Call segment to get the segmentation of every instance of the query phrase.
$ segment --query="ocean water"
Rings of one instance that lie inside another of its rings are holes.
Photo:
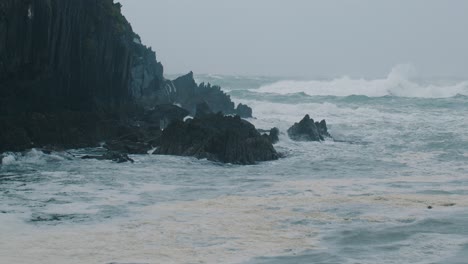
[[[326,80],[299,80],[278,78],[201,75],[196,80],[221,85],[237,103],[246,103],[253,107],[255,118],[249,120],[259,128],[267,129],[276,126],[281,130],[280,142],[275,148],[286,156],[279,160],[251,166],[223,165],[204,160],[169,156],[134,155],[135,164],[117,164],[105,161],[80,160],[78,156],[99,151],[99,149],[85,149],[47,155],[35,150],[24,153],[11,153],[4,158],[0,173],[0,263],[240,263],[244,264],[303,263],[399,263],[468,263],[468,82],[448,80],[413,80],[400,68],[396,68],[385,78],[375,80],[353,79],[348,77]],[[326,119],[331,133],[336,140],[319,143],[292,142],[285,133],[287,128],[302,118],[307,113],[317,120]]]

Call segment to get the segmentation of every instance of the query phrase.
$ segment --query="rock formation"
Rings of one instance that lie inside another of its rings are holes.
[[[94,155],[96,156],[91,155],[87,155],[82,157],[82,159],[88,159],[105,160],[109,160],[113,161],[117,163],[121,163],[128,162],[134,163],[134,160],[130,158],[127,154],[120,153],[118,152],[109,151],[102,155]]]
[[[188,111],[178,106],[170,104],[161,104],[163,105],[158,105],[151,109],[146,111],[143,115],[143,121],[154,124],[159,124],[159,128],[162,129],[166,128],[169,123],[176,120],[182,120],[191,113]]]
[[[267,136],[269,140],[272,144],[277,144],[275,143],[279,142],[279,129],[275,127],[273,128],[269,131],[269,132]]]
[[[320,122],[316,122],[307,115],[298,123],[296,123],[287,131],[290,138],[296,141],[323,141],[326,137],[331,138],[330,133],[329,135],[328,130],[325,119]]]
[[[206,102],[202,102],[204,103],[197,104],[196,109],[195,117],[198,118],[202,118],[212,114],[214,113],[212,111]]]
[[[121,110],[129,101],[130,67],[135,59],[133,41],[137,36],[133,33],[129,24],[121,14],[119,4],[113,4],[112,0],[95,1],[91,0],[72,1],[68,0],[2,0],[0,6],[0,69],[1,113],[22,111],[87,110],[98,108],[108,110]]]
[[[237,107],[236,112],[239,116],[246,118],[248,118],[252,117],[252,110],[249,106],[240,103]]]
[[[217,86],[206,84],[196,85],[192,72],[171,82],[163,77],[163,66],[157,61],[155,52],[142,44],[141,40],[121,13],[121,4],[108,0],[0,0],[0,152],[11,150],[18,151],[34,147],[53,146],[60,148],[74,148],[94,146],[101,141],[106,141],[108,149],[134,153],[144,153],[160,142],[161,130],[174,120],[181,120],[188,114],[195,115],[196,105],[205,102],[212,111],[251,117],[251,110],[248,106],[240,105],[236,108],[230,97]]]
[[[198,86],[196,83],[193,76],[193,72],[191,72],[172,81],[172,82],[176,91],[175,99],[174,103],[176,103],[188,110],[193,114],[195,114],[196,106],[205,102],[214,113],[221,112],[225,114],[238,114],[239,116],[247,118],[252,116],[252,109],[245,105],[240,104],[236,109],[235,104],[231,101],[230,96],[224,93],[219,86],[213,86],[209,84],[202,83]]]
[[[201,118],[196,118],[182,122],[180,121],[171,123],[163,132],[161,139],[161,144],[155,153],[169,155],[193,156],[201,159],[205,158],[210,160],[236,164],[254,164],[260,161],[274,160],[279,157],[269,140],[258,132],[253,125],[237,116],[224,116],[219,113],[205,116]]]

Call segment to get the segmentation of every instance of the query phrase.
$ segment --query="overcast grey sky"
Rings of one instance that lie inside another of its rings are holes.
[[[468,77],[468,0],[274,0],[118,0],[124,5],[123,12],[145,44],[154,48],[167,73],[183,73],[191,70],[198,73],[292,76],[302,76],[306,77],[350,75],[356,77],[369,77],[385,76],[395,64],[411,63],[421,76],[447,76]]]

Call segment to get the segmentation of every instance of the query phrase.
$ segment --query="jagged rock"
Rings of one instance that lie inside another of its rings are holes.
[[[130,45],[133,53],[132,60],[132,66],[130,70],[130,85],[129,89],[132,96],[139,104],[146,108],[151,108],[156,102],[162,104],[171,102],[170,93],[166,88],[167,84],[163,76],[163,67],[161,63],[157,61],[155,52],[141,43],[141,39],[136,35],[133,41]]]
[[[164,129],[167,125],[173,121],[178,120],[182,120],[190,114],[188,111],[176,105],[170,104],[162,104],[158,105],[152,109],[145,112],[143,119],[144,121],[155,124],[159,124],[160,129]]]
[[[193,72],[191,72],[172,81],[172,82],[176,90],[176,103],[180,104],[184,108],[188,110],[194,115],[196,111],[196,105],[205,102],[214,113],[221,112],[225,114],[236,114],[235,104],[231,100],[230,96],[224,93],[219,86],[213,86],[209,84],[202,83],[198,86],[196,83],[193,76]]]
[[[265,161],[278,159],[278,155],[276,151],[269,140],[261,135],[252,124],[242,119],[238,116],[224,116],[219,113],[206,116],[202,118],[195,118],[185,122],[177,121],[170,124],[163,132],[161,139],[161,144],[154,154],[192,156],[226,163],[241,164],[253,164],[260,161]]]
[[[263,135],[262,136],[268,139],[272,144],[277,144],[275,143],[279,142],[279,129],[275,127],[269,130],[261,129],[256,130]]]
[[[142,44],[141,40],[121,13],[121,5],[111,0],[0,0],[0,152],[11,150],[18,151],[51,145],[62,149],[98,146],[98,142],[107,141],[109,148],[130,153],[140,153],[158,143],[159,128],[164,128],[172,121],[182,119],[190,113],[194,114],[197,104],[204,102],[215,112],[221,111],[226,114],[237,114],[234,103],[219,87],[208,84],[195,84],[192,72],[173,81],[163,79],[163,65],[157,61],[155,52]],[[237,112],[248,113],[247,107],[238,107]],[[122,125],[127,128],[125,134],[119,130]],[[174,103],[178,103],[183,107],[175,109]]]
[[[159,127],[159,122],[155,123],[148,123],[141,122],[131,125],[122,125],[118,127],[117,131],[117,135],[115,138],[106,141],[103,147],[111,151],[115,151],[120,153],[135,154],[146,154],[152,149],[159,144],[159,139],[162,133]]]
[[[332,137],[329,135],[325,119],[320,122],[316,122],[307,115],[298,123],[296,123],[287,131],[290,138],[296,141],[321,141],[325,140],[325,137]]]
[[[107,142],[106,142],[103,147],[111,151],[122,152],[120,153],[137,154],[147,154],[147,153],[152,147],[151,145],[145,142],[137,142],[130,140],[111,140]]]
[[[240,103],[237,107],[236,112],[240,117],[245,118],[251,118],[252,116],[252,109],[248,106]]]
[[[275,143],[279,142],[279,129],[275,127],[271,129],[268,136],[269,139],[272,144],[277,144]]]
[[[0,150],[13,150],[17,151],[50,144],[65,147],[74,147],[93,146],[102,140],[113,136],[115,124],[133,113],[135,99],[129,85],[132,81],[130,76],[131,66],[136,58],[140,56],[141,46],[136,47],[133,41],[136,36],[130,25],[121,14],[119,4],[114,4],[112,0],[86,0],[74,1],[52,0],[2,0],[0,4]],[[162,68],[153,74],[162,76]],[[153,64],[158,64],[153,56]]]
[[[196,108],[196,112],[195,117],[198,118],[202,118],[207,116],[213,113],[210,108],[206,102],[202,102],[204,103],[197,104]]]
[[[105,154],[97,156],[89,155],[83,156],[82,159],[87,159],[106,160],[110,160],[119,163],[129,162],[133,163],[135,161],[132,159],[126,154],[113,151],[109,151],[105,153]]]

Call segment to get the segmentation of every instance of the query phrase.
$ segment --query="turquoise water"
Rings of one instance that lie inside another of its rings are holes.
[[[467,82],[433,81],[410,81],[394,70],[387,78],[376,80],[354,80],[347,77],[333,80],[287,80],[280,78],[201,75],[196,80],[222,85],[236,103],[246,103],[253,107],[255,118],[249,120],[259,128],[279,127],[282,132],[277,150],[285,154],[285,158],[252,166],[221,165],[207,161],[181,157],[134,155],[135,164],[117,164],[105,161],[79,160],[78,156],[99,150],[89,149],[46,155],[34,150],[23,154],[11,154],[3,160],[0,177],[0,263],[319,263],[466,263],[468,258],[468,109],[468,86]],[[326,119],[335,141],[319,143],[293,142],[286,137],[285,130],[306,114],[316,119]]]

